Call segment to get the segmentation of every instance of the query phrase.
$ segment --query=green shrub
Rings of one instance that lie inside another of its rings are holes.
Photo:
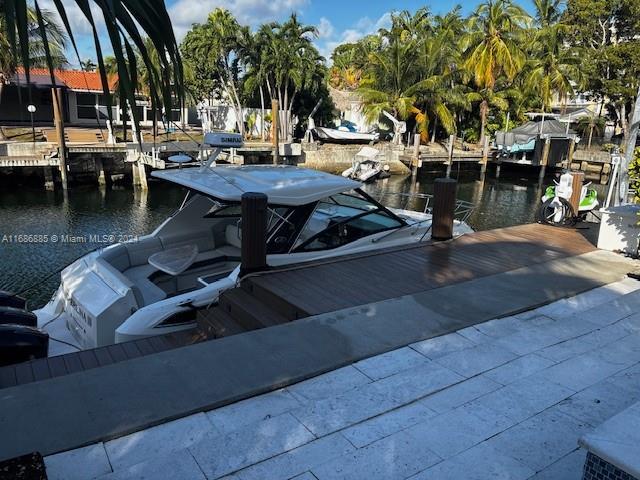
[[[636,203],[640,203],[640,148],[636,148],[634,153],[634,157],[632,161],[629,166],[630,188],[634,190],[635,194],[634,200]]]

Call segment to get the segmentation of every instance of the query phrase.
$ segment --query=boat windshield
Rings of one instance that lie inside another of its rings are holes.
[[[336,248],[367,236],[384,231],[398,228],[404,225],[403,221],[381,206],[365,196],[360,192],[356,191],[352,193],[342,193],[331,196],[317,202],[315,208],[295,242],[294,250],[300,252],[322,250]]]

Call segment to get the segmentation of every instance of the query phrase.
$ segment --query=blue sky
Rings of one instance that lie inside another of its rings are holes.
[[[167,5],[177,37],[180,41],[192,24],[205,21],[209,11],[217,7],[227,8],[244,24],[248,24],[254,27],[268,21],[282,21],[293,12],[297,12],[302,22],[317,26],[320,34],[316,44],[322,54],[328,57],[335,46],[346,41],[354,41],[389,24],[389,12],[406,9],[413,11],[426,4],[434,14],[447,12],[459,3],[462,7],[465,15],[471,12],[478,4],[480,0],[462,0],[458,2],[442,0],[435,0],[429,3],[412,0],[238,0],[166,0]],[[88,24],[78,9],[70,6],[69,11],[74,30],[78,35],[82,58],[95,58]],[[531,6],[531,0],[521,0],[521,5],[529,10]],[[44,2],[53,4],[52,0],[44,0]],[[69,6],[70,0],[63,0]]]

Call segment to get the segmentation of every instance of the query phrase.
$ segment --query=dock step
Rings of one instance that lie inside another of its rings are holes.
[[[246,279],[242,282],[240,288],[244,290],[252,296],[268,306],[290,321],[308,317],[309,313],[303,309],[287,301],[284,296],[279,295],[268,288],[265,288],[262,284],[260,277]]]
[[[209,309],[198,312],[198,328],[207,339],[211,339],[224,337],[246,332],[248,329],[242,326],[227,313],[217,305]]]
[[[246,291],[240,288],[236,288],[225,292],[221,296],[219,302],[219,306],[224,312],[228,314],[238,323],[248,330],[258,329],[286,323],[290,321],[284,316]]]

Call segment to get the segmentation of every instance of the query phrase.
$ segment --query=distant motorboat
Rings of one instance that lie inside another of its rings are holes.
[[[353,132],[346,129],[336,129],[324,127],[315,127],[313,132],[319,141],[329,143],[354,144],[375,142],[379,140],[379,133],[367,133]]]
[[[365,146],[356,154],[352,162],[352,166],[344,171],[341,176],[365,183],[372,181],[382,177],[389,177],[389,166],[383,163],[377,158],[380,154],[379,150],[369,146]]]

